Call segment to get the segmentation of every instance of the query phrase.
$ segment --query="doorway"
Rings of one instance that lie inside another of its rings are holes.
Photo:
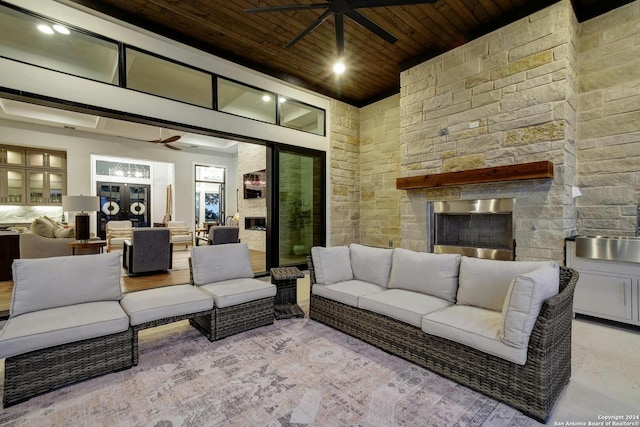
[[[147,227],[151,226],[150,221],[151,216],[150,205],[151,190],[150,185],[145,184],[106,182],[97,182],[97,194],[100,198],[100,209],[97,213],[98,234],[102,240],[106,238],[106,222],[113,220],[129,220],[133,223],[133,227]]]

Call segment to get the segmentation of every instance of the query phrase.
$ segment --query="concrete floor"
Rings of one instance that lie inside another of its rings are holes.
[[[619,415],[624,417],[617,421],[627,421],[635,424],[617,424],[640,426],[640,371],[640,328],[619,327],[578,316],[573,323],[572,352],[572,376],[569,384],[559,399],[555,409],[546,425],[557,426],[573,421],[595,422],[606,421],[601,417]],[[635,417],[635,419],[625,419],[625,416]]]

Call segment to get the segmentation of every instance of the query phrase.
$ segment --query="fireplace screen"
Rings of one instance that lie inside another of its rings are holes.
[[[430,248],[434,253],[457,253],[469,256],[484,258],[509,260],[514,259],[513,220],[513,199],[490,199],[486,200],[466,200],[446,202],[430,202],[428,210],[430,210],[429,218]]]

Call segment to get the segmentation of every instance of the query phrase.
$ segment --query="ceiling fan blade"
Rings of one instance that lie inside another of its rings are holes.
[[[290,11],[301,10],[322,9],[328,7],[329,3],[320,3],[316,4],[309,4],[291,5],[275,6],[245,9],[244,11],[247,13],[256,13],[275,12]]]
[[[174,142],[180,139],[182,137],[179,135],[176,135],[172,136],[163,140],[156,141],[164,144]]]
[[[358,12],[354,10],[345,11],[345,15],[354,21],[384,40],[392,44],[398,41],[396,37],[376,24],[368,18]]]
[[[334,20],[335,18],[335,29],[336,37],[337,51],[337,55],[340,60],[344,55],[344,19],[342,14],[336,14]]]
[[[327,10],[320,16],[303,31],[297,36],[289,42],[283,47],[289,48],[296,44],[300,40],[316,28],[326,20],[332,13],[328,10]]]
[[[354,1],[348,4],[351,9],[365,8],[386,7],[391,6],[414,5],[436,3],[437,0],[367,0],[360,1]]]

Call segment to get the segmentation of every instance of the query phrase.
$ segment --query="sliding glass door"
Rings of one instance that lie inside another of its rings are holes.
[[[306,256],[311,253],[311,246],[324,245],[325,241],[324,165],[325,161],[324,153],[313,151],[291,151],[280,148],[277,152],[277,191],[274,195],[278,201],[277,207],[278,237],[277,264],[281,266],[289,266],[296,265],[306,268]]]

